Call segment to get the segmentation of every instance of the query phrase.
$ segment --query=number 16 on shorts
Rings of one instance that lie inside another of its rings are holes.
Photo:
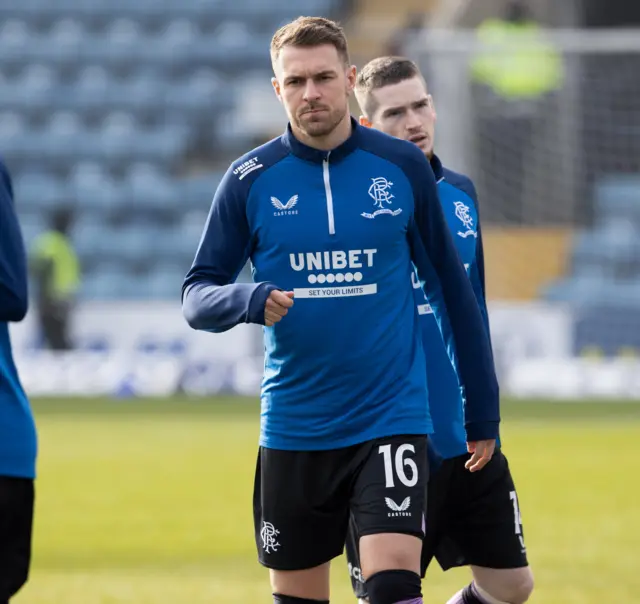
[[[378,448],[378,453],[383,455],[384,461],[386,488],[392,488],[395,486],[394,475],[394,465],[392,462],[392,457],[395,459],[395,469],[396,475],[400,482],[407,487],[414,487],[418,482],[418,469],[415,461],[408,457],[404,457],[405,453],[409,452],[415,455],[415,445],[406,443],[401,445],[396,449],[395,456],[392,455],[392,444],[380,445]],[[409,478],[405,472],[405,468],[409,468],[410,472]]]
[[[357,519],[361,535],[385,532],[412,534],[420,538],[424,537],[424,515],[426,500],[426,486],[429,474],[426,445],[427,436],[392,436],[376,440],[357,480],[354,515]]]

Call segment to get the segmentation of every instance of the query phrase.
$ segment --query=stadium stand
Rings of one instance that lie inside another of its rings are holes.
[[[637,325],[640,320],[640,240],[640,175],[626,174],[612,174],[600,179],[595,188],[593,227],[575,235],[571,250],[568,274],[543,290],[543,296],[549,301],[565,303],[575,307],[578,313],[574,328],[574,353],[581,354],[595,351],[606,356],[617,356],[631,350],[640,352],[640,332],[636,329],[629,329],[629,325]]]
[[[260,141],[233,125],[240,122],[238,96],[246,72],[270,78],[269,41],[275,28],[302,13],[338,17],[344,12],[345,4],[334,0],[265,1],[261,0],[135,0],[4,0],[0,5],[0,150],[14,177],[18,210],[28,245],[46,226],[48,212],[59,204],[75,204],[77,215],[73,237],[83,265],[82,299],[177,299],[181,281],[191,261],[215,187],[230,160]]]

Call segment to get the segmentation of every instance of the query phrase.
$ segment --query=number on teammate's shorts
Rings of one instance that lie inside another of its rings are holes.
[[[412,459],[403,457],[407,451],[415,454],[415,447],[411,444],[402,444],[397,449],[395,455],[395,472],[397,477],[402,484],[407,487],[414,487],[418,481],[418,469],[416,464]],[[392,458],[391,444],[379,446],[379,454],[383,454],[385,473],[386,488],[393,488],[395,485]],[[411,470],[411,476],[408,478],[405,472],[405,467]]]
[[[521,532],[522,520],[518,502],[516,491],[510,491],[510,498],[513,505],[514,513],[515,533],[520,536]]]

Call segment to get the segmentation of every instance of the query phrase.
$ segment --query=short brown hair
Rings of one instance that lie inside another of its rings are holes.
[[[276,62],[283,47],[290,46],[305,47],[309,48],[324,45],[331,45],[335,47],[345,64],[349,65],[349,57],[347,41],[343,28],[337,22],[321,17],[301,17],[277,29],[272,39],[270,49],[272,63]]]
[[[363,112],[369,117],[375,109],[374,100],[370,94],[375,90],[417,77],[422,77],[420,70],[416,63],[406,57],[392,56],[385,56],[374,59],[365,65],[362,70],[358,73],[355,90],[357,98]]]

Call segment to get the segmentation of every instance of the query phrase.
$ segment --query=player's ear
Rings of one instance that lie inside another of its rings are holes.
[[[348,89],[349,93],[353,92],[355,88],[357,76],[357,69],[355,65],[351,65],[347,70],[346,74],[347,78]]]
[[[282,102],[281,90],[280,85],[276,77],[272,77],[271,80],[272,85],[275,93],[278,99],[278,100]]]
[[[361,126],[369,128],[373,127],[371,122],[366,116],[362,115],[359,118],[359,122]]]

